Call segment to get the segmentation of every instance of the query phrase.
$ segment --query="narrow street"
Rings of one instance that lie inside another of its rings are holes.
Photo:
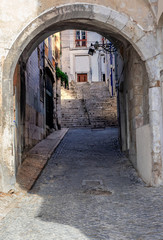
[[[155,188],[146,186],[137,175],[130,163],[120,151],[118,143],[118,128],[106,128],[105,130],[77,129],[69,130],[67,134],[54,153],[32,190],[21,199],[15,209],[14,207],[0,223],[0,240],[89,240],[163,240],[163,187]]]

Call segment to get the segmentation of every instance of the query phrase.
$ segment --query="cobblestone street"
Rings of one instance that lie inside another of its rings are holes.
[[[163,240],[163,187],[155,188],[146,186],[137,175],[130,163],[120,151],[118,143],[118,128],[108,128],[104,130],[78,129],[70,130],[57,148],[32,190],[20,199],[16,207],[12,209],[0,223],[0,240],[85,240]]]

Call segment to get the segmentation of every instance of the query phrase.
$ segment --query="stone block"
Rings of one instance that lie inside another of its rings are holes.
[[[131,107],[142,106],[143,104],[143,96],[141,95],[135,95],[134,98],[134,106]]]
[[[160,79],[160,71],[162,68],[162,59],[161,54],[160,54],[156,56],[151,59],[148,59],[145,63],[147,69],[149,73],[148,75],[149,77],[150,83],[150,87],[154,86],[158,83],[156,81]]]
[[[161,157],[161,153],[156,153],[152,155],[153,162],[153,166],[155,166],[158,165],[159,169],[159,173],[161,170],[162,161]],[[156,167],[153,167],[153,172],[154,170],[154,168]]]
[[[135,108],[134,106],[134,110],[133,113],[134,111],[134,116],[142,116],[143,115],[143,111],[142,106],[136,106]]]
[[[108,19],[110,15],[111,11],[111,9],[103,6],[94,5],[93,8],[93,12],[91,18],[98,20],[98,21],[107,22]]]
[[[124,27],[129,21],[129,17],[126,15],[122,13],[120,14],[119,12],[112,10],[108,19],[107,22],[108,23],[112,26],[116,27],[115,28],[120,30],[124,28]]]
[[[149,109],[150,113],[152,111],[158,111],[160,114],[161,108],[161,91],[160,87],[153,87],[155,88],[150,88],[149,91]]]
[[[143,76],[141,76],[142,71],[141,70],[137,68],[136,72],[133,71],[133,76],[134,80],[133,81],[133,85],[134,87],[137,86],[143,87]],[[140,64],[139,66],[141,67]]]
[[[143,95],[143,86],[141,85],[134,85],[133,89],[134,95]]]
[[[136,43],[139,39],[143,37],[145,34],[143,30],[140,25],[137,24],[137,23],[130,19],[129,22],[128,20],[122,30],[123,34],[125,35],[131,40]]]
[[[144,121],[143,117],[139,116],[136,116],[135,119],[135,127],[136,129],[142,127],[144,122]]]
[[[142,58],[142,60],[146,61],[147,60],[152,58],[160,53],[161,51],[158,47],[156,37],[153,33],[146,33],[143,37],[136,42],[136,46],[137,46],[139,53]],[[141,50],[141,54],[140,52]],[[145,46],[147,47],[144,47]]]
[[[160,112],[156,111],[153,111],[151,115],[150,113],[150,122],[151,126],[155,127],[153,126],[159,126],[160,125],[161,115],[160,117]]]
[[[78,3],[80,4],[73,4],[75,5],[67,4],[63,6],[50,8],[52,9],[47,13],[40,16],[41,20],[45,23],[45,27],[48,27],[53,24],[57,22],[58,22],[70,19],[78,19],[85,18],[89,16],[91,18],[93,6],[91,5],[86,4],[82,4]]]
[[[152,135],[151,133],[152,137],[152,151],[155,153],[161,153],[161,136],[160,127],[159,125],[157,126],[152,126],[151,129]]]

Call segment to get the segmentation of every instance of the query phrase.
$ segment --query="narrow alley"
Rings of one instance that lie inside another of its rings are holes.
[[[19,200],[17,207],[13,208],[8,214],[0,223],[0,240],[63,240],[146,240],[163,240],[163,188],[147,187],[138,176],[136,172],[128,160],[120,151],[118,140],[118,128],[107,128],[105,129],[70,129],[52,156],[32,190]]]

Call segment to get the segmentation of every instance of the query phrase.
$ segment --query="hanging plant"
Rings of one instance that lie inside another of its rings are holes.
[[[65,88],[68,87],[68,77],[66,73],[65,75],[65,73],[61,71],[59,67],[56,67],[56,77],[57,79],[61,78],[61,85],[65,85]]]

